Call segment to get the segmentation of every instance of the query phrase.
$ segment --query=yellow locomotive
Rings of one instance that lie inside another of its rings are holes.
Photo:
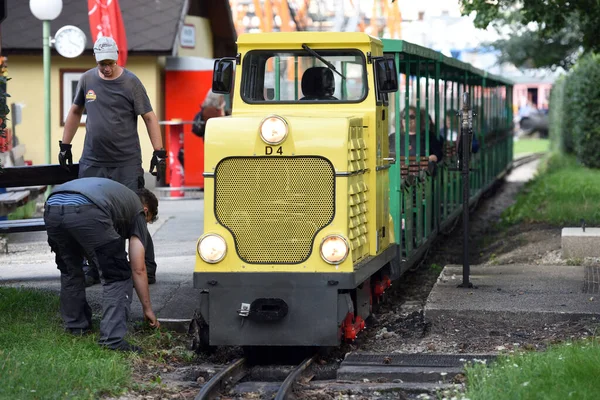
[[[382,41],[362,33],[292,32],[241,35],[238,40],[238,56],[215,61],[213,91],[232,94],[232,116],[209,119],[206,129],[205,162],[204,233],[198,240],[193,287],[201,289],[200,313],[208,326],[210,345],[273,346],[336,346],[344,339],[353,340],[370,313],[372,304],[390,284],[390,278],[398,268],[398,254],[389,207],[389,168],[395,161],[388,156],[388,94],[398,90],[398,73],[393,59],[384,57]]]

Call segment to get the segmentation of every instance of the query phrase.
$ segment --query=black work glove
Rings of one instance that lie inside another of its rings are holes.
[[[428,174],[433,177],[435,177],[437,173],[437,163],[433,161],[429,161],[428,164]]]
[[[72,165],[73,163],[72,154],[71,150],[73,145],[69,144],[64,144],[60,139],[59,141],[60,151],[58,157],[60,165],[68,170],[70,170],[69,169],[68,165]]]
[[[164,174],[166,169],[166,161],[167,155],[166,150],[163,149],[159,150],[155,150],[152,157],[149,171],[152,175],[157,177],[159,181]],[[156,168],[156,171],[153,170]]]

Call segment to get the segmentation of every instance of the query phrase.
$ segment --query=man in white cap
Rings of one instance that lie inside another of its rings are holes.
[[[100,37],[94,44],[94,51],[97,67],[86,71],[80,78],[72,105],[67,116],[60,146],[59,163],[66,168],[72,163],[71,143],[80,123],[84,108],[87,114],[86,131],[83,153],[79,161],[79,178],[90,177],[101,177],[115,180],[135,191],[145,186],[140,143],[137,127],[138,116],[142,116],[154,150],[149,171],[155,175],[164,168],[166,156],[157,117],[153,110],[144,86],[133,73],[117,64],[119,51],[116,42],[110,37]],[[155,283],[156,266],[151,238],[145,251],[149,283]],[[91,285],[100,281],[97,268],[90,266],[86,271],[86,285]]]

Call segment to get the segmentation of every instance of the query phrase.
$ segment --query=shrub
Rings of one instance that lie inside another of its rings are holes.
[[[600,168],[600,55],[589,54],[580,59],[567,81],[568,89],[565,94],[569,100],[570,106],[564,111],[571,114],[565,119],[565,123],[572,123],[575,152],[579,161],[590,168]]]
[[[563,97],[561,117],[562,117],[560,128],[561,132],[561,148],[564,153],[571,154],[575,154],[574,135],[573,125],[577,114],[575,103],[572,98],[576,95],[574,87],[574,82],[572,74],[568,74],[564,79]]]
[[[550,95],[549,112],[549,131],[552,151],[556,151],[565,152],[565,143],[564,141],[566,136],[564,120],[565,98],[564,94],[565,90],[566,79],[566,75],[561,75],[553,84]]]

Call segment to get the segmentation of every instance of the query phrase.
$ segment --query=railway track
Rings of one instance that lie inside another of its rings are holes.
[[[513,161],[512,168],[513,170],[523,165],[538,159],[542,157],[545,153],[533,153],[528,155],[518,158]]]
[[[334,395],[341,393],[367,395],[371,393],[384,391],[390,394],[381,399],[397,399],[400,392],[407,398],[415,399],[420,394],[434,395],[441,390],[451,389],[455,386],[456,380],[464,376],[464,368],[467,363],[492,363],[496,356],[491,354],[441,354],[429,353],[425,354],[367,353],[358,352],[347,354],[342,362],[336,366],[334,377],[319,370],[318,366],[310,369],[311,379],[308,385],[301,390],[320,391]],[[260,398],[281,400],[292,398],[294,385],[313,363],[316,357],[309,357],[286,374],[286,380],[274,378],[273,369],[277,369],[281,372],[281,365],[256,367],[258,371],[243,358],[235,360],[207,381],[195,399],[242,398],[250,394],[253,399],[259,394]],[[306,392],[295,392],[296,398],[305,398]],[[264,381],[264,375],[272,377]]]
[[[221,394],[230,390],[240,381],[250,373],[251,367],[246,358],[240,358],[231,363],[205,383],[195,400],[205,400],[214,399]],[[302,375],[318,356],[314,355],[305,359],[289,373],[279,388],[275,396],[275,400],[283,400],[290,399],[294,385]]]

